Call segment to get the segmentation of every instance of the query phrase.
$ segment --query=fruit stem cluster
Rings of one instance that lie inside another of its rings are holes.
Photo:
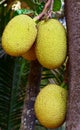
[[[47,1],[42,12],[37,16],[34,18],[36,22],[36,20],[38,20],[42,19],[43,16],[47,16],[48,18],[51,17],[53,6],[54,0],[47,0]]]

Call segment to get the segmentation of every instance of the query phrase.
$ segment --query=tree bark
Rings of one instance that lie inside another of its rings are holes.
[[[41,68],[42,68],[38,61],[36,60],[34,61],[32,61],[31,64],[29,77],[28,82],[26,93],[25,100],[24,101],[24,105],[22,115],[21,126],[20,130],[34,130],[35,123],[35,119],[34,106],[35,99],[39,91],[40,82],[41,78]]]
[[[68,79],[69,87],[69,91],[68,102],[67,111],[66,126],[66,130],[80,130],[80,0],[65,0],[65,10],[67,26],[68,42],[68,47],[69,63],[69,75]]]

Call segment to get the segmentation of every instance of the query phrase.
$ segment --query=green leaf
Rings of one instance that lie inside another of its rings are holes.
[[[45,4],[44,2],[41,2],[36,9],[36,11],[38,14],[42,12],[43,9]]]
[[[14,16],[21,14],[30,14],[35,12],[33,10],[25,9],[18,9],[20,10],[16,10],[14,13]]]
[[[21,114],[22,114],[21,112],[23,104],[25,93],[25,86],[26,84],[29,71],[29,63],[27,63],[24,59],[20,57],[21,58],[16,58],[15,60],[12,58],[8,57],[4,59],[0,59],[0,126],[2,130],[12,130],[12,128],[16,130],[19,130],[21,119]],[[26,72],[26,73],[23,72],[27,71]]]
[[[13,80],[12,83],[11,95],[10,100],[10,106],[8,118],[8,130],[11,130],[11,128],[15,128],[13,129],[18,130],[20,126],[21,118],[21,116],[22,112],[21,114],[24,99],[25,91],[25,87],[27,80],[26,81],[24,86],[22,82],[22,77],[23,73],[26,63],[24,59],[22,58],[16,58],[16,60],[14,66]]]
[[[54,0],[53,12],[54,10],[55,12],[60,10],[62,3],[61,5],[61,0]]]
[[[14,62],[12,59],[7,58],[5,59],[0,59],[0,126],[2,130],[8,129],[7,128],[8,118],[9,110],[10,106],[9,108],[10,104],[10,96],[11,90],[12,78],[13,74]]]

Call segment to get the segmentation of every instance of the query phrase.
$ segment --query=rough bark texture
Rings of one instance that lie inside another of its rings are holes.
[[[34,106],[35,99],[39,91],[40,82],[41,78],[41,66],[38,62],[37,60],[33,61],[32,60],[31,64],[29,77],[28,82],[26,93],[26,97],[25,98],[23,111],[22,115],[21,126],[20,130],[34,130],[35,122]]]
[[[66,126],[66,130],[80,130],[80,0],[65,0],[65,9],[67,24],[68,43],[68,47],[69,63],[69,78],[68,83],[69,81],[69,92],[68,105]]]

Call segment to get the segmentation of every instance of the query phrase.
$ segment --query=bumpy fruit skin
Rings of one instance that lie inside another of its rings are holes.
[[[65,29],[61,23],[57,20],[53,19],[49,19],[48,21],[43,21],[39,22],[38,27],[38,33],[36,43],[36,55],[38,60],[41,64],[43,66],[47,68],[52,69],[58,68],[61,64],[63,64],[64,61],[66,57],[67,49],[66,37],[66,33]]]
[[[31,61],[32,60],[36,60],[35,48],[35,44],[33,44],[31,48],[24,54],[21,56],[25,59]]]
[[[34,42],[36,37],[37,33],[36,25],[33,19],[30,17],[26,15],[22,15],[24,14],[16,16],[15,17],[11,19],[5,28],[3,32],[2,39],[2,46],[6,53],[7,53],[12,56],[17,56],[21,55],[29,50]]]
[[[41,124],[45,127],[48,128],[56,128],[60,126],[64,123],[66,114],[66,110],[67,98],[67,90],[66,90],[55,84],[51,84],[49,85],[48,85],[41,90],[36,99],[34,107],[35,112],[36,116]]]

